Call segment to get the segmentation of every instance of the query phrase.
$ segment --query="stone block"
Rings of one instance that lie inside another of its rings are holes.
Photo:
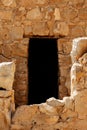
[[[57,108],[49,105],[45,103],[43,103],[39,105],[39,109],[41,113],[44,113],[48,115],[58,115]]]
[[[55,8],[54,15],[55,16],[55,20],[60,20],[61,19],[60,12],[59,8]]]
[[[54,26],[54,31],[53,29],[54,35],[57,35],[60,36],[58,35],[63,36],[67,36],[69,33],[69,27],[67,23],[63,22],[56,22]]]
[[[13,2],[15,0],[1,0],[1,2],[2,2],[4,6],[10,6]]]
[[[6,10],[2,10],[2,12],[0,9],[0,19],[5,20],[12,20],[12,11],[8,10],[4,11]]]
[[[78,118],[81,119],[86,119],[87,117],[87,89],[86,89],[82,91],[81,91],[74,96],[75,102],[75,112],[79,113],[78,114]]]
[[[73,40],[73,41],[71,55],[72,63],[76,62],[83,54],[87,52],[87,37],[80,37]]]
[[[46,22],[35,22],[31,25],[33,25],[33,35],[46,36],[49,34],[49,30],[47,25]]]
[[[19,40],[23,39],[23,28],[22,27],[18,27],[14,26],[14,28],[13,26],[10,32],[11,34],[11,38],[14,40]]]
[[[12,88],[14,80],[15,66],[15,62],[4,62],[0,63],[0,88],[2,88],[8,90],[12,90]]]
[[[39,19],[39,21],[42,17],[42,15],[40,11],[39,7],[37,7],[29,11],[28,12],[26,18],[30,20],[35,20]]]

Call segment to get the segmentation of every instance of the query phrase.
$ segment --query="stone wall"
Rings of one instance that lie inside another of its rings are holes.
[[[0,63],[0,130],[9,130],[11,125],[11,118],[15,110],[14,95],[14,90],[12,89],[13,87],[14,76],[15,70],[15,62],[2,62],[4,63]]]
[[[12,118],[11,130],[52,130],[87,130],[87,89],[87,37],[83,38],[78,38],[73,41],[73,46],[77,47],[74,49],[76,50],[72,49],[72,60],[74,61],[72,66],[71,69],[71,96],[65,97],[64,96],[63,100],[59,100],[54,98],[47,99],[45,103],[35,105],[31,105],[29,106],[25,105],[18,107],[13,117]],[[84,44],[86,48],[85,49],[86,50],[84,53],[84,49],[80,51],[78,54],[78,49],[84,48]],[[78,59],[75,58],[78,57]],[[24,113],[26,114],[23,114]]]
[[[28,55],[29,39],[32,37],[54,37],[58,38],[58,51],[60,75],[60,82],[59,86],[60,94],[60,98],[70,94],[70,87],[69,89],[70,83],[70,78],[69,74],[71,66],[70,54],[71,48],[71,42],[73,38],[81,36],[87,36],[87,0],[49,0],[25,0],[27,1],[21,0],[0,0],[0,52],[0,62],[7,61],[11,61],[12,59],[16,59],[16,70],[14,86],[15,94],[15,101],[17,105],[27,104],[28,80],[28,70],[27,66],[28,62]]]

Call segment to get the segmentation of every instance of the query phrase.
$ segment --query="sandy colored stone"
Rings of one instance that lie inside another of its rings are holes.
[[[33,25],[32,29],[33,31],[33,35],[37,35],[36,36],[38,35],[43,36],[45,35],[45,36],[49,34],[49,30],[46,23],[44,22],[34,22]]]
[[[21,125],[11,125],[11,126],[10,130],[25,130],[25,128]]]
[[[37,7],[33,9],[28,12],[26,18],[30,20],[34,19],[33,20],[39,19],[43,18],[42,17],[39,7]]]
[[[21,40],[23,37],[23,28],[21,27],[14,27],[16,26],[12,27],[11,31],[10,31],[12,39],[15,40]]]
[[[4,114],[1,110],[0,113],[0,130],[9,130],[10,126],[11,125],[7,123],[9,122],[7,121],[5,113]]]
[[[21,125],[20,124],[26,125],[27,123],[27,125],[31,123],[29,122],[33,120],[32,119],[38,111],[38,106],[35,105],[31,106],[23,105],[25,106],[22,106],[18,107],[14,116],[13,115],[12,123],[17,124]],[[22,114],[23,113],[25,114]]]
[[[4,6],[10,6],[13,2],[15,0],[1,0],[1,2],[2,2]]]
[[[63,107],[65,105],[63,101],[61,100],[56,99],[52,97],[52,98],[47,99],[47,101],[46,101],[48,105],[55,107]]]
[[[87,37],[83,37],[81,38],[77,38],[73,40],[72,48],[71,55],[72,61],[73,63],[79,59],[86,51],[87,53]]]
[[[55,35],[67,36],[69,33],[69,28],[67,24],[68,23],[62,22],[57,22],[59,23],[55,23],[55,26],[53,31]]]
[[[43,103],[39,105],[39,109],[41,113],[44,113],[48,115],[58,115],[57,108],[56,107],[52,107],[52,106],[45,104],[47,103]]]
[[[84,79],[85,75],[84,71],[83,70],[83,66],[82,65],[78,63],[74,63],[71,69],[71,76],[72,74],[71,81],[71,95],[72,95],[74,91],[79,91],[83,89],[84,89],[85,85]]]
[[[70,120],[74,118],[77,118],[78,115],[77,112],[72,111],[67,109],[66,111],[65,109],[61,115],[62,120],[65,121]]]
[[[55,8],[54,17],[55,15],[55,20],[60,20],[61,19],[60,12],[59,8]]]
[[[0,98],[8,98],[10,95],[11,97],[14,91],[13,90],[9,91],[0,90]]]
[[[8,10],[7,11],[3,10],[1,11],[0,9],[0,19],[5,20],[11,20],[12,18],[12,11]]]
[[[65,109],[68,109],[74,111],[75,107],[74,104],[74,100],[70,97],[64,97],[63,100],[65,104],[64,108],[65,106]]]
[[[75,102],[75,110],[78,114],[78,118],[81,119],[86,119],[87,113],[87,102],[86,104],[87,96],[87,89],[84,89],[84,90],[78,93],[74,96]]]
[[[32,27],[30,26],[25,26],[24,31],[24,35],[27,36],[32,35]]]
[[[24,57],[28,57],[28,43],[30,42],[26,39],[21,40],[20,42],[16,42],[16,40],[11,46],[11,51],[13,56],[19,56]],[[14,52],[14,50],[15,50],[15,51]]]
[[[0,87],[5,89],[8,90],[12,90],[14,80],[15,66],[15,62],[3,62],[1,63],[0,64]]]

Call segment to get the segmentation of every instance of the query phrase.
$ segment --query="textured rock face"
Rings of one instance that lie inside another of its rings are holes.
[[[4,62],[0,63],[0,130],[8,130],[10,129],[11,121],[11,117],[14,111],[15,111],[14,96],[14,90],[12,90],[13,83],[14,79],[15,66],[15,62]]]
[[[3,88],[7,90],[12,90],[13,83],[14,79],[15,67],[15,62],[2,62],[4,63],[0,63],[0,88]]]
[[[59,68],[59,73],[60,71],[59,80],[59,96],[62,100],[63,96],[70,95],[70,76],[69,74],[71,66],[71,61],[70,54],[72,42],[71,42],[74,38],[78,37],[87,36],[87,0],[57,0],[5,0],[1,0],[0,3],[0,62],[10,61],[12,58],[16,59],[17,63],[17,68],[15,80],[14,84],[15,94],[15,100],[17,105],[19,105],[26,104],[28,99],[27,100],[28,95],[27,90],[28,92],[28,71],[27,67],[28,61],[28,57],[29,39],[32,37],[36,37],[38,36],[39,38],[44,37],[49,37],[58,38],[58,48]]]
[[[12,114],[15,110],[14,97],[14,91],[12,90],[8,91],[0,90],[0,123],[1,121],[0,126],[0,130],[9,130],[10,129],[11,119],[11,112]]]
[[[2,3],[6,6],[10,6],[12,4],[14,0],[1,0]]]
[[[79,61],[78,60],[83,54],[87,52],[87,37],[83,37],[81,38],[77,38],[73,40],[73,44],[71,54],[72,61],[74,64],[75,61]]]
[[[83,53],[83,55],[82,54],[81,50],[79,54],[82,55],[81,57],[79,57],[77,61],[73,63],[71,70],[71,96],[69,97],[64,97],[63,100],[60,100],[53,98],[48,99],[46,102],[41,104],[28,106],[26,105],[17,108],[17,109],[12,119],[12,121],[11,130],[31,130],[29,129],[36,130],[42,130],[40,129],[47,130],[86,130],[87,128],[87,102],[86,104],[87,98],[87,80],[86,82],[87,76],[87,53]],[[76,46],[76,48],[77,50],[78,46]],[[78,54],[78,50],[77,53],[75,52],[77,54]],[[77,40],[78,42],[78,39]],[[84,44],[84,41],[83,42]],[[26,114],[23,114],[24,113]]]

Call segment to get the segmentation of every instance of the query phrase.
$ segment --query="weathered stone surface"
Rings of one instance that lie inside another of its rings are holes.
[[[26,18],[30,20],[33,20],[31,19],[35,20],[43,18],[42,17],[39,7],[37,7],[33,9],[28,12]]]
[[[68,23],[62,22],[57,22],[59,23],[55,23],[55,26],[53,31],[55,35],[67,36],[69,33],[69,28],[67,24]]]
[[[81,8],[79,14],[79,18],[82,20],[87,20],[87,8]]]
[[[11,32],[10,31],[12,39],[15,40],[19,40],[23,39],[23,28],[21,27],[12,27]]]
[[[1,11],[0,9],[0,19],[5,20],[12,20],[12,11],[10,10],[6,10],[8,11],[3,10]]]
[[[78,114],[78,118],[81,119],[86,119],[87,115],[87,102],[86,104],[87,96],[87,90],[84,90],[78,93],[78,94],[74,96],[75,102],[75,110]]]
[[[65,109],[69,109],[73,111],[74,111],[75,107],[74,109],[74,100],[70,97],[65,97],[64,96],[63,101],[65,104]]]
[[[55,15],[55,20],[60,20],[61,19],[60,12],[59,8],[55,8],[54,17]]]
[[[82,65],[78,63],[74,63],[71,69],[71,76],[72,74],[71,81],[71,94],[73,94],[73,92],[77,90],[78,91],[82,90],[82,88],[83,90],[85,86],[83,85],[85,85],[84,82],[84,74]]]
[[[39,109],[41,113],[44,113],[48,115],[58,115],[57,108],[55,106],[55,108],[51,106],[46,104],[47,103],[41,103],[43,104],[39,105]]]
[[[6,6],[10,6],[12,4],[14,0],[1,0],[2,3]]]
[[[45,36],[49,34],[49,31],[46,23],[44,22],[36,22],[34,23],[33,24],[33,35],[34,35],[38,36],[36,35],[44,36],[45,34]]]
[[[65,105],[63,101],[62,100],[58,100],[54,98],[50,98],[48,99],[47,99],[46,103],[51,106],[59,108],[57,107],[63,107]]]
[[[14,111],[15,110],[14,101],[14,91],[6,91],[2,90],[4,91],[0,91],[0,123],[1,121],[0,126],[0,130],[9,130],[10,129],[11,119],[11,115]]]
[[[12,62],[6,62],[0,63],[0,87],[5,89],[8,90],[12,90],[12,88],[14,80],[15,66],[15,62],[14,61]]]
[[[0,93],[0,98],[8,98],[10,95],[11,97],[14,91],[13,90],[9,91],[7,91],[1,90]]]
[[[87,37],[83,37],[81,38],[77,38],[73,40],[73,42],[71,54],[72,61],[73,63],[79,59],[86,51],[87,53]]]
[[[28,125],[31,123],[29,122],[33,120],[31,119],[36,115],[34,114],[38,113],[38,106],[34,105],[33,106],[29,106],[23,105],[25,106],[19,106],[21,107],[17,108],[17,110],[12,120],[12,124],[13,123],[21,125],[19,124]],[[24,114],[22,114],[23,111]]]
[[[67,109],[66,110],[65,109],[61,115],[62,120],[65,121],[70,120],[74,118],[77,118],[78,115],[76,114],[78,113]]]

